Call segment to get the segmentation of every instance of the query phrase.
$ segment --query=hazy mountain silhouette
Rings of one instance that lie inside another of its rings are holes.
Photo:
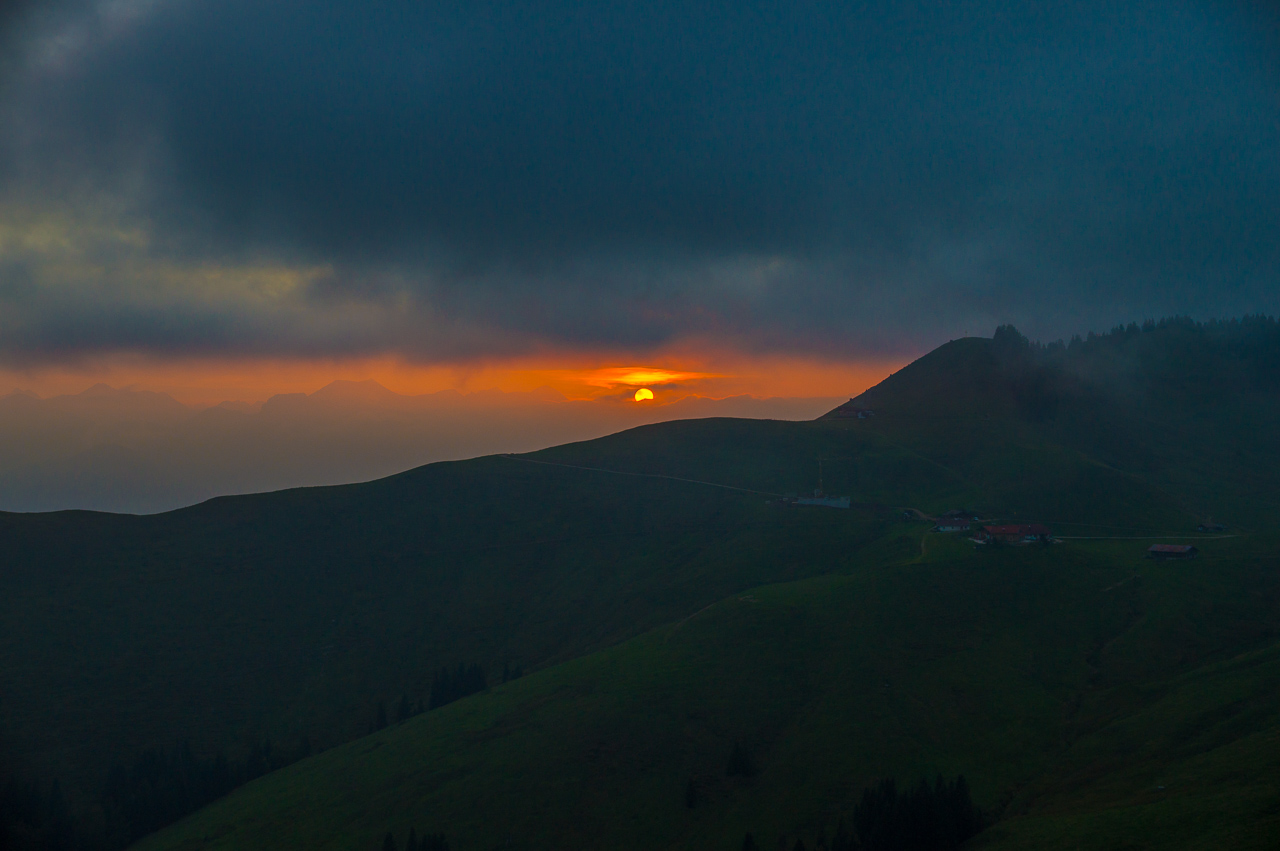
[[[73,508],[148,513],[193,504],[213,496],[369,480],[427,463],[503,451],[526,451],[561,442],[596,437],[641,422],[718,415],[807,419],[831,403],[825,399],[688,399],[649,408],[612,402],[573,402],[552,391],[462,394],[452,391],[414,396],[395,393],[374,381],[336,381],[311,394],[280,394],[259,405],[229,402],[201,410],[181,404],[166,394],[97,385],[79,394],[42,399],[16,392],[0,399],[0,510],[43,511]]]

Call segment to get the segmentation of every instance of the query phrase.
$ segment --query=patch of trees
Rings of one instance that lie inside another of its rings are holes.
[[[949,782],[939,775],[933,784],[923,780],[909,790],[899,791],[894,780],[886,779],[873,789],[866,789],[852,816],[857,845],[847,843],[842,849],[833,844],[832,851],[851,851],[854,847],[866,851],[940,851],[957,848],[984,828],[983,814],[972,802],[969,787],[962,775]]]
[[[988,821],[972,801],[968,785],[962,775],[949,782],[939,775],[932,784],[924,780],[907,789],[900,789],[893,779],[882,780],[877,786],[863,790],[861,798],[848,818],[840,820],[836,833],[829,843],[822,834],[814,842],[814,851],[953,851],[986,827]],[[742,842],[742,851],[758,851],[759,845],[749,832]],[[802,838],[796,841],[791,851],[809,851]]]
[[[443,667],[434,675],[427,697],[412,701],[407,694],[403,694],[395,708],[394,717],[389,713],[385,702],[379,701],[376,707],[374,717],[369,723],[368,732],[372,733],[385,728],[392,721],[399,723],[430,709],[434,709],[488,688],[487,674],[479,664],[466,665],[461,663],[455,668]],[[500,682],[505,683],[523,676],[523,666],[504,663]]]
[[[304,736],[297,748],[280,748],[265,740],[252,745],[243,760],[230,760],[221,750],[209,757],[199,756],[188,743],[145,751],[130,765],[115,764],[110,770],[97,798],[102,812],[83,813],[69,809],[57,780],[47,783],[0,778],[0,851],[117,851],[201,808],[251,780],[312,755],[310,740]],[[405,694],[389,713],[385,702],[379,700],[368,732],[386,728],[393,717],[396,723],[485,689],[488,681],[484,670],[479,664],[442,668],[432,679],[429,695],[412,702]],[[447,851],[442,836],[427,835],[410,847],[420,851]],[[523,668],[509,663],[502,668],[503,683],[523,676]]]
[[[449,851],[450,847],[443,833],[425,834],[419,840],[415,828],[411,828],[408,835],[403,851]],[[381,845],[381,851],[401,851],[392,832],[387,832]]]
[[[278,748],[266,740],[253,744],[244,760],[232,761],[219,751],[211,757],[198,756],[188,743],[145,751],[128,767],[117,763],[110,770],[99,794],[100,813],[73,813],[67,805],[57,779],[45,788],[40,783],[11,780],[0,786],[0,850],[5,851],[116,851],[190,814],[249,781],[310,755],[311,744],[305,736],[297,748]]]
[[[750,777],[756,775],[757,767],[753,755],[739,742],[735,742],[729,758],[726,774],[730,777]]]
[[[1254,315],[1238,319],[1198,322],[1184,316],[1117,326],[1108,332],[1046,343],[1030,341],[1011,325],[1001,325],[995,332],[990,345],[1001,387],[1009,393],[1027,418],[1038,420],[1054,417],[1062,406],[1103,396],[1125,398],[1154,391],[1169,394],[1179,400],[1202,393],[1215,396],[1248,390],[1280,390],[1280,323],[1273,317]]]
[[[485,671],[477,664],[466,666],[460,663],[456,669],[442,668],[434,677],[431,685],[428,709],[433,709],[446,705],[469,695],[482,691],[487,687]]]
[[[696,808],[702,799],[702,791],[700,786],[695,778],[690,778],[686,784],[684,800],[686,808]]]
[[[739,741],[735,741],[727,761],[725,775],[729,778],[748,778],[754,776],[758,770],[755,759],[750,750]],[[697,808],[714,792],[715,786],[714,778],[702,777],[690,777],[686,784],[684,792],[684,803],[687,808]]]
[[[75,824],[68,809],[59,784],[56,780],[45,791],[40,784],[10,779],[0,786],[0,848],[4,851],[68,851],[77,847]]]
[[[106,815],[108,836],[129,844],[201,808],[245,783],[311,755],[312,749],[308,739],[304,736],[298,747],[293,749],[277,748],[268,740],[255,743],[244,760],[232,762],[220,751],[207,758],[199,757],[186,742],[172,749],[151,749],[146,751],[128,768],[118,764],[111,769],[103,788],[102,801]]]

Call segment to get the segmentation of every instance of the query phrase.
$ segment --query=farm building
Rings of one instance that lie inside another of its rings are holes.
[[[997,541],[1003,543],[1021,543],[1048,542],[1050,538],[1050,530],[1045,526],[1038,524],[1018,524],[1016,525],[995,525],[983,526],[977,537],[982,541]]]
[[[943,517],[938,519],[937,523],[932,529],[936,532],[962,532],[970,530],[971,521],[966,517]]]
[[[1188,545],[1156,544],[1149,547],[1147,551],[1147,557],[1155,559],[1185,559],[1194,558],[1199,554],[1196,547]]]

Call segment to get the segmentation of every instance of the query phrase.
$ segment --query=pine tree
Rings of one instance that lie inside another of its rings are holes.
[[[742,851],[760,851],[755,841],[752,834],[748,832],[745,836],[742,845]]]
[[[443,834],[424,834],[420,846],[419,851],[449,851],[449,846]]]
[[[727,776],[752,777],[756,772],[756,766],[753,758],[748,750],[739,742],[735,742],[728,761]]]
[[[383,701],[379,701],[377,705],[376,726],[378,730],[384,729],[387,725],[387,713],[385,704]]]
[[[852,838],[849,832],[843,817],[838,824],[837,830],[832,842],[831,851],[853,851],[853,845]]]
[[[445,704],[447,702],[445,698],[446,682],[448,674],[447,669],[442,669],[433,676],[429,698],[429,708],[434,709]]]
[[[412,826],[405,847],[405,851],[419,851],[419,845],[415,830]]]
[[[382,851],[397,851],[397,846],[394,838],[392,832],[387,832],[384,839],[382,847]]]

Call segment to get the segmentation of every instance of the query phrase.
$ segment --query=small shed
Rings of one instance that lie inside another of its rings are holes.
[[[1146,557],[1160,560],[1175,559],[1186,559],[1195,558],[1198,554],[1197,548],[1191,545],[1155,544],[1148,548]]]

